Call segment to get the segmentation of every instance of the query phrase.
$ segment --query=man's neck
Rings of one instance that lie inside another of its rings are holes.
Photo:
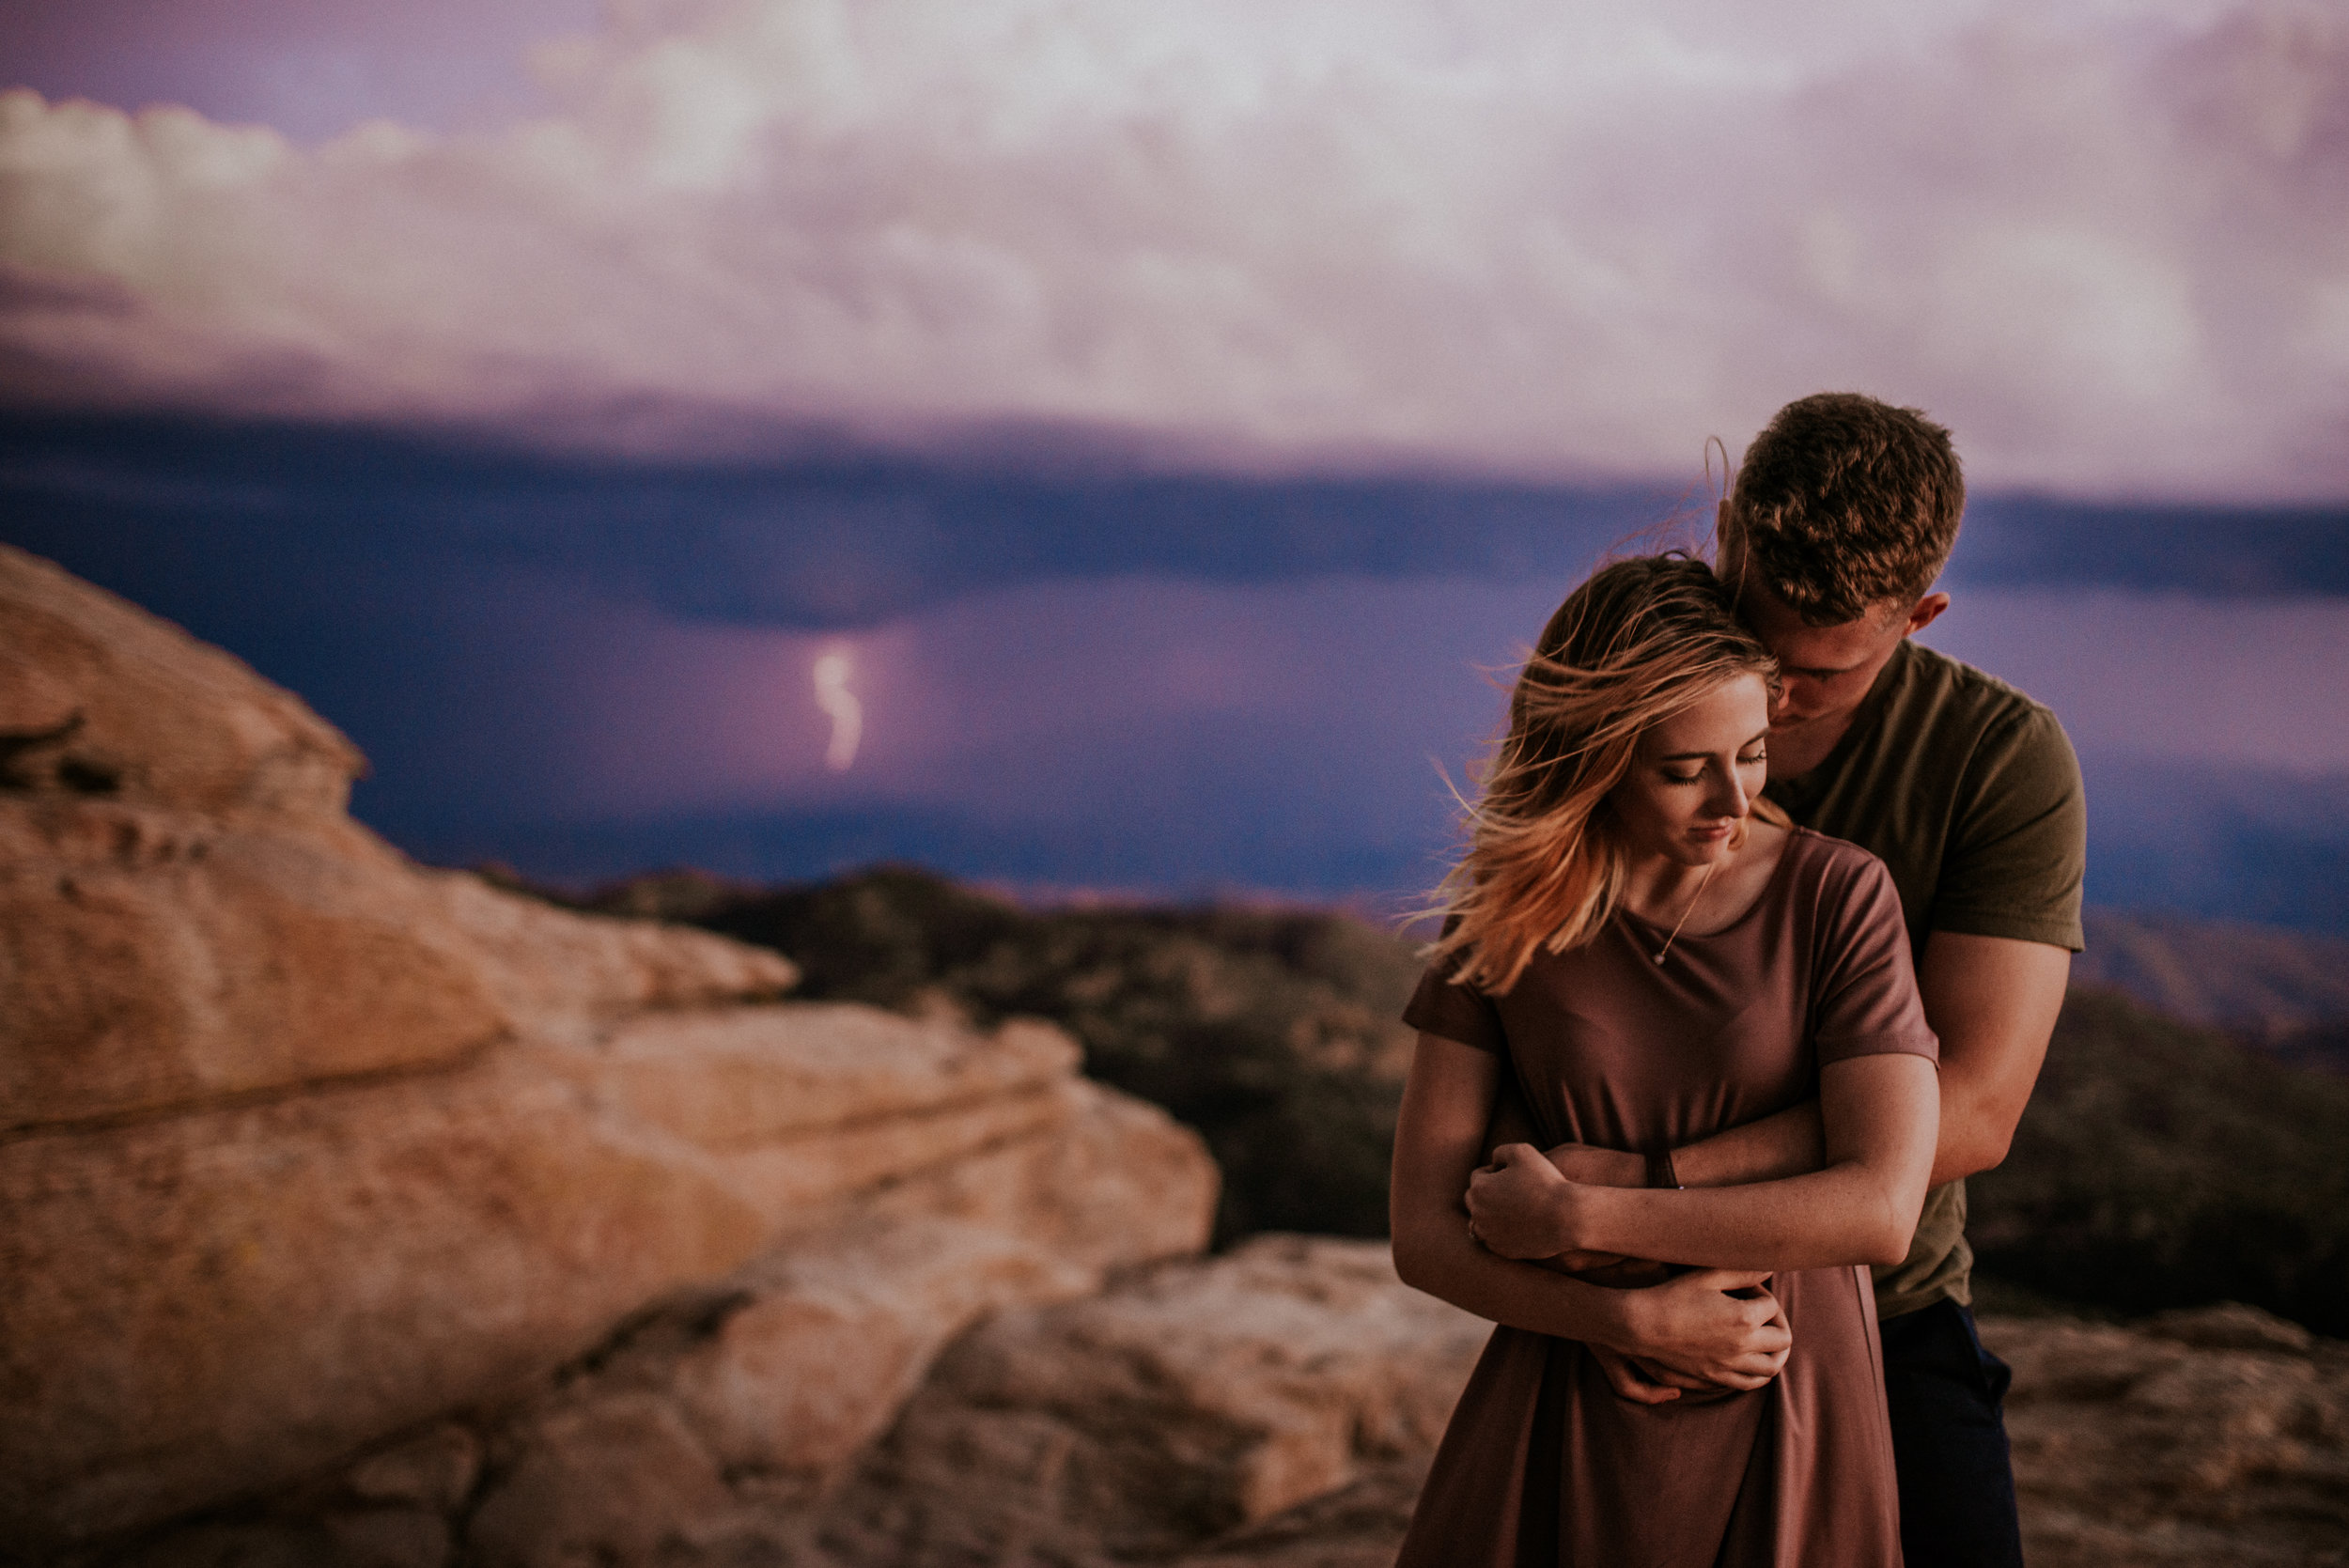
[[[1860,709],[1856,707],[1843,713],[1813,720],[1788,730],[1772,729],[1767,737],[1768,777],[1775,782],[1800,778],[1827,760],[1856,722]]]

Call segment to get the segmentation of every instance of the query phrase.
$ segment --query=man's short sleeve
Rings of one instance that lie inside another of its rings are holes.
[[[2032,703],[2019,708],[2014,720],[1986,735],[1968,762],[1962,811],[1946,847],[1928,923],[1931,929],[2045,943],[2080,952],[2084,945],[2080,913],[2086,854],[2085,798],[2078,764],[2068,738],[2051,711]]]

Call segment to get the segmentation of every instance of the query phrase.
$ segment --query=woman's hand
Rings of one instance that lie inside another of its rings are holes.
[[[1474,1235],[1496,1255],[1521,1260],[1545,1259],[1578,1250],[1574,1221],[1582,1200],[1579,1184],[1567,1181],[1550,1161],[1530,1144],[1516,1141],[1495,1150],[1495,1163],[1477,1170],[1470,1176],[1466,1199]]]
[[[1710,1391],[1719,1386],[1679,1373],[1659,1362],[1643,1361],[1600,1344],[1585,1343],[1584,1348],[1601,1369],[1618,1398],[1643,1405],[1666,1404],[1680,1397],[1684,1391]]]

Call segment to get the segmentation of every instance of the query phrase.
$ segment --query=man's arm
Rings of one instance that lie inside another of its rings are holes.
[[[1521,1143],[1502,1149],[1499,1167],[1476,1172],[1466,1203],[1484,1244],[1505,1257],[1536,1258],[1575,1248],[1633,1253],[1716,1268],[1801,1270],[1856,1263],[1895,1264],[1907,1254],[1936,1154],[1938,1121],[1937,1078],[1931,1056],[1895,1050],[1829,1061],[1822,1069],[1820,1102],[1828,1159],[1822,1170],[1777,1181],[1674,1192],[1578,1184],[1562,1177],[1538,1152]],[[1911,1023],[1907,1042],[1923,1043],[1922,1030]]]
[[[1918,986],[1927,1017],[1940,1039],[1941,1125],[1931,1181],[1938,1185],[1993,1168],[2002,1161],[2036,1082],[2067,986],[2071,955],[2062,946],[1938,930],[1931,936],[1918,970]]]
[[[2067,985],[2071,955],[2064,947],[1940,930],[1932,935],[1918,970],[1918,986],[1928,1020],[1940,1039],[1941,1122],[1931,1181],[1936,1186],[1992,1168],[2000,1163],[2035,1084]],[[1825,1157],[1815,1099],[1673,1151],[1674,1174],[1687,1187],[1728,1186],[1777,1179],[1818,1170]],[[1644,1167],[1639,1156],[1566,1144],[1549,1152],[1551,1163],[1570,1179],[1598,1185],[1642,1186]]]

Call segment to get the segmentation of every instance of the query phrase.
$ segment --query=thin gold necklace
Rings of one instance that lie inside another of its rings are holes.
[[[1719,859],[1707,864],[1695,892],[1662,945],[1654,955],[1654,963],[1659,967],[1664,963],[1672,946],[1701,899],[1711,877],[1720,862]]]

